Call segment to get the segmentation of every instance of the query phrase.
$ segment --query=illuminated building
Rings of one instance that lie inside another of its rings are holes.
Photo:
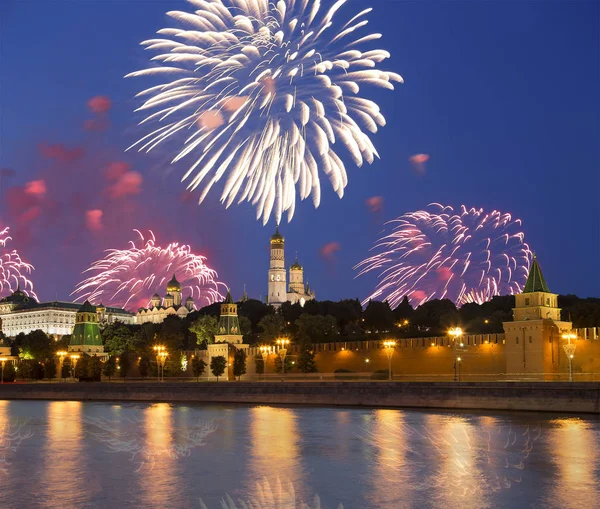
[[[146,308],[140,308],[136,316],[136,324],[151,323],[162,323],[167,316],[173,315],[183,319],[195,308],[194,300],[190,297],[186,298],[185,305],[182,305],[182,288],[174,273],[172,278],[167,284],[166,289],[166,293],[161,303],[161,296],[155,293],[152,298],[150,307]]]
[[[270,243],[270,267],[268,273],[268,288],[267,303],[275,307],[279,307],[283,302],[298,303],[302,306],[309,300],[315,299],[315,293],[303,280],[303,268],[296,259],[295,263],[290,267],[290,284],[288,290],[286,279],[285,259],[284,250],[284,238],[279,232],[276,226],[276,232],[271,236]]]
[[[69,353],[84,353],[91,356],[97,356],[103,358],[108,358],[108,354],[105,354],[99,327],[99,318],[97,308],[93,306],[87,300],[79,308],[76,314],[76,322],[71,335],[71,339],[68,347]]]
[[[57,340],[64,335],[71,334],[76,323],[76,315],[81,303],[63,302],[57,301],[40,303],[35,298],[28,296],[18,288],[10,295],[0,300],[0,311],[1,331],[8,337],[14,337],[21,333],[27,334],[36,330],[40,330]],[[113,323],[117,321],[128,324],[134,323],[135,319],[134,315],[120,308],[106,307],[101,304],[97,308],[99,324]]]

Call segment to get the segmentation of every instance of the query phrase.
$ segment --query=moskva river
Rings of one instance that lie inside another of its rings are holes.
[[[170,508],[227,509],[366,508],[593,508],[600,499],[600,421],[593,417],[542,414],[252,406],[212,406],[169,404],[136,404],[23,401],[0,401],[0,508]]]

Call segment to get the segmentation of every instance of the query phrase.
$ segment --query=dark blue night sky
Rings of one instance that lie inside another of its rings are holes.
[[[375,286],[375,276],[356,279],[352,267],[367,256],[385,221],[433,202],[507,211],[522,219],[526,241],[537,254],[552,292],[600,297],[600,3],[593,1],[406,1],[354,0],[346,9],[354,12],[372,4],[369,28],[384,35],[378,46],[393,54],[381,67],[401,74],[406,81],[393,92],[376,89],[366,94],[379,103],[388,125],[372,137],[382,159],[359,168],[347,163],[349,183],[341,201],[322,177],[322,205],[315,211],[309,199],[298,206],[292,224],[283,224],[289,266],[296,249],[319,299],[365,298]],[[179,200],[185,186],[179,182],[184,167],[166,168],[166,153],[149,156],[122,152],[142,134],[133,111],[140,103],[133,98],[145,85],[141,79],[122,79],[127,73],[147,66],[147,57],[139,43],[167,25],[166,10],[188,10],[185,0],[47,1],[4,0],[0,5],[1,141],[0,167],[14,169],[16,174],[3,182],[0,222],[10,227],[21,255],[37,267],[33,279],[40,298],[68,298],[83,269],[110,247],[124,247],[133,227],[154,229],[159,241],[182,241],[209,257],[209,263],[239,298],[245,282],[252,297],[265,296],[267,282],[268,240],[275,223],[262,227],[249,203],[222,210],[216,192],[201,206]],[[75,218],[94,198],[96,175],[105,164],[115,160],[126,161],[144,177],[141,191],[122,212],[123,220],[93,235]],[[11,190],[44,174],[75,189],[70,195],[57,192],[49,215],[28,228],[18,226],[19,200],[9,207]],[[40,158],[38,147],[42,144],[84,148],[87,155],[62,173]],[[97,94],[111,98],[110,126],[103,132],[84,130],[83,123],[92,117],[85,103]],[[431,155],[424,175],[416,175],[407,159],[418,152]],[[364,201],[373,196],[384,196],[384,208],[380,213],[370,213]],[[320,248],[333,241],[341,246],[332,261],[321,257]]]

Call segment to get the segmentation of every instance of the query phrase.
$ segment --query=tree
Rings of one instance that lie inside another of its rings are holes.
[[[233,367],[233,371],[234,379],[236,376],[239,381],[240,377],[246,373],[246,354],[244,350],[240,349],[236,349],[234,354]]]
[[[216,356],[212,358],[210,363],[211,373],[216,377],[218,382],[220,376],[222,376],[225,371],[227,364],[227,359],[223,356]]]
[[[204,373],[206,367],[206,363],[201,359],[195,356],[192,360],[192,370],[193,374],[197,379],[197,381],[199,381],[199,377]]]
[[[112,355],[120,356],[126,351],[135,351],[140,343],[140,330],[139,326],[126,325],[120,322],[115,322],[115,323],[107,325],[101,333],[104,345],[106,351]]]
[[[103,375],[107,377],[108,377],[110,383],[110,381],[111,377],[115,376],[116,370],[116,359],[114,356],[110,356],[106,362],[104,363],[103,370]]]
[[[297,366],[299,370],[303,373],[314,373],[318,371],[315,360],[315,356],[314,352],[309,344],[303,344],[297,359]]]
[[[36,362],[33,366],[33,374],[32,378],[36,380],[42,380],[44,377],[44,367],[40,362]]]
[[[218,321],[216,317],[209,315],[203,315],[198,318],[191,324],[189,330],[196,335],[196,343],[199,345],[206,345],[214,343],[214,337],[218,331]]]
[[[19,334],[17,337],[19,339],[21,351],[21,356],[26,359],[31,359],[42,360],[53,356],[53,347],[52,340],[43,331],[38,329],[29,333],[21,338]]]
[[[337,335],[337,327],[335,318],[330,315],[325,316],[304,314],[296,321],[297,333],[297,338],[299,342],[314,343],[325,342],[334,340]]]
[[[146,378],[148,375],[150,367],[150,361],[149,356],[145,353],[143,353],[140,358],[138,367],[140,375],[142,378]]]
[[[14,382],[16,375],[15,368],[13,362],[6,362],[5,365],[3,373],[3,378],[4,382]]]
[[[159,343],[165,346],[170,355],[174,355],[174,353],[182,349],[185,333],[183,321],[177,316],[173,315],[168,315],[160,325],[160,328],[157,335],[157,339]]]
[[[44,374],[45,378],[50,379],[52,379],[56,377],[57,369],[56,364],[53,358],[50,358],[45,360],[44,367]]]
[[[36,362],[31,359],[25,359],[20,362],[18,370],[19,377],[22,379],[33,379],[34,362]]]
[[[285,324],[284,320],[282,316],[277,314],[273,314],[271,315],[267,315],[262,318],[259,323],[259,326],[262,331],[260,335],[262,341],[268,343],[272,342],[283,334]]]
[[[119,376],[123,378],[125,378],[127,375],[130,369],[130,362],[129,353],[130,352],[126,351],[120,356],[119,367]]]
[[[254,358],[255,366],[255,372],[260,375],[264,374],[265,369],[264,362],[263,358],[261,354],[256,354]]]
[[[90,357],[86,354],[80,355],[80,356],[75,365],[75,378],[77,378],[81,381],[88,379],[89,363]]]
[[[101,379],[102,368],[102,364],[99,357],[95,355],[90,358],[88,365],[87,378],[92,381],[100,381]]]
[[[61,371],[61,378],[67,379],[68,378],[71,376],[71,367],[69,363],[70,362],[64,362]]]
[[[249,343],[252,335],[252,325],[250,319],[244,316],[241,316],[238,318],[240,327],[240,332],[243,336],[243,340],[245,343]]]
[[[387,332],[391,330],[394,324],[394,316],[388,302],[376,301],[370,300],[363,314],[364,324],[365,328],[372,333]]]
[[[252,325],[252,330],[254,334],[260,332],[259,325],[260,321],[266,316],[274,313],[273,307],[255,299],[250,299],[238,304],[238,317],[247,317],[250,321]]]

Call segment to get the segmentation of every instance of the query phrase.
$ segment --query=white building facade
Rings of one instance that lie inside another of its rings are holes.
[[[174,273],[172,278],[167,285],[166,290],[167,293],[161,301],[160,295],[156,294],[152,297],[150,307],[146,308],[140,308],[135,318],[136,324],[151,323],[159,324],[163,322],[167,316],[173,315],[183,319],[191,312],[195,310],[195,305],[194,300],[190,297],[186,298],[185,305],[182,305],[182,288]]]
[[[76,314],[82,304],[58,301],[41,303],[17,289],[13,294],[0,300],[0,314],[1,330],[6,337],[14,337],[21,333],[27,334],[36,330],[40,330],[57,340],[63,336],[72,334],[76,321]],[[113,323],[117,321],[127,324],[135,324],[135,315],[119,308],[106,307],[98,306],[99,323]]]

